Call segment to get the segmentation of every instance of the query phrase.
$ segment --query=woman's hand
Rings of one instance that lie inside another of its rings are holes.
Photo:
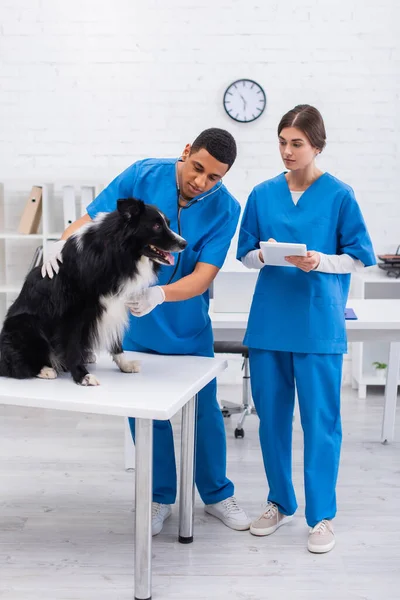
[[[259,252],[259,257],[260,261],[264,263],[263,255],[262,254],[261,249]],[[276,240],[272,238],[270,238],[266,241],[269,242],[277,243],[276,242]]]
[[[289,256],[285,257],[286,261],[298,268],[306,272],[309,272],[316,269],[320,262],[320,254],[316,251],[308,251],[306,257],[296,256]]]

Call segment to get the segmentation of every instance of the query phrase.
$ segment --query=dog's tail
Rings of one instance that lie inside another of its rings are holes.
[[[0,361],[0,377],[8,377],[11,375],[7,372],[9,371],[5,368],[4,367]]]
[[[2,347],[3,345],[3,336],[1,332],[0,335],[0,376],[4,377],[7,376],[7,367],[4,358],[4,351]]]
[[[0,376],[21,379],[31,378],[36,376],[44,365],[48,364],[47,359],[49,354],[48,347],[48,342],[44,338],[37,324],[37,319],[34,315],[23,314],[7,318],[4,324],[3,329],[0,335]]]
[[[20,357],[16,357],[0,355],[0,377],[4,377],[20,379],[27,379],[33,377],[39,372],[30,365],[25,363]]]
[[[11,377],[12,375],[10,371],[9,367],[6,361],[2,358],[1,351],[0,352],[0,376],[3,377]]]

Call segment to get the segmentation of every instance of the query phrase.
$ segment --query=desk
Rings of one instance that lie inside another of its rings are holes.
[[[110,415],[136,417],[135,488],[135,600],[147,600],[151,598],[151,578],[152,574],[151,555],[152,546],[151,523],[153,442],[153,420],[168,420],[182,408],[181,478],[179,516],[179,542],[186,543],[193,541],[194,472],[195,452],[195,423],[197,394],[227,366],[227,362],[219,358],[210,358],[187,356],[163,356],[129,352],[130,358],[141,359],[143,368],[139,374],[122,374],[108,356],[101,356],[97,364],[90,365],[90,370],[100,382],[100,387],[82,387],[75,384],[69,374],[63,374],[56,380],[34,379],[30,380],[0,379],[0,404],[12,405]]]
[[[397,383],[400,366],[400,300],[370,300],[350,299],[347,305],[355,310],[358,320],[346,320],[347,337],[349,342],[378,341],[386,341],[390,343],[389,359],[385,392],[384,412],[383,417],[381,439],[382,443],[393,441],[397,398]],[[214,312],[211,303],[210,312],[215,340],[242,341],[247,324],[248,313],[230,313]]]

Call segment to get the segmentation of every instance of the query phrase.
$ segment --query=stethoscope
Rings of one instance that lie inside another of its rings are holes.
[[[181,195],[180,190],[177,166],[176,169],[176,174],[177,196],[177,213],[178,233],[181,237],[181,214],[182,210],[188,209],[198,202],[213,194],[219,190],[223,183],[222,179],[217,186],[205,195],[187,202],[184,206],[180,204]],[[165,285],[169,285],[172,281],[176,274],[180,263],[182,253],[181,251],[178,255],[177,261],[173,272],[170,278]]]

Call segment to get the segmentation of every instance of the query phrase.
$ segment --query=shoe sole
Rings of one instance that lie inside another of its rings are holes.
[[[250,526],[250,521],[248,524],[238,525],[229,524],[220,516],[215,515],[214,513],[210,512],[206,509],[205,508],[205,513],[210,515],[222,522],[224,525],[233,530],[240,531],[245,531],[249,530]]]
[[[263,536],[267,536],[272,534],[283,525],[288,523],[289,522],[293,519],[293,515],[289,515],[291,516],[286,516],[281,519],[278,524],[275,525],[271,527],[262,529],[260,528],[253,527],[251,524],[250,528],[250,533],[253,535],[262,537]]]
[[[317,554],[327,553],[333,549],[335,545],[335,541],[334,539],[331,543],[323,546],[316,546],[318,545],[313,546],[312,544],[308,544],[308,548],[309,552]]]

